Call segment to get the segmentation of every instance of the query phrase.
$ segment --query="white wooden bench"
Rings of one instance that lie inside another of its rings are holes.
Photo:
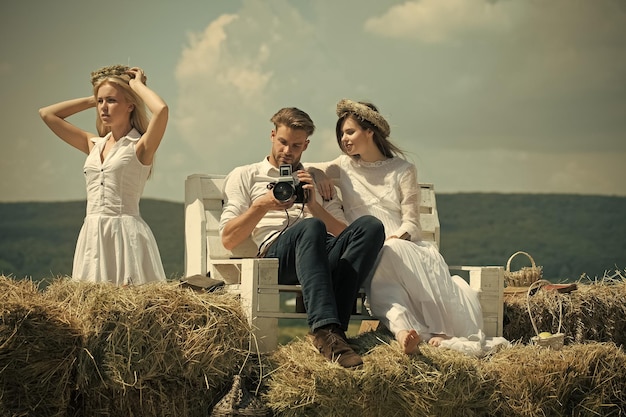
[[[277,348],[278,318],[306,318],[306,313],[280,310],[280,293],[300,291],[297,285],[278,285],[278,260],[273,258],[256,258],[257,248],[250,238],[231,251],[224,249],[218,230],[223,203],[222,187],[225,175],[192,174],[185,180],[185,276],[201,275],[225,281],[224,288],[239,295],[246,315],[253,329],[253,338],[249,348],[261,352],[267,352]],[[449,269],[469,271],[470,286],[478,291],[483,312],[484,330],[487,336],[502,336],[504,271],[503,266],[458,266]],[[420,221],[424,240],[433,241],[439,248],[440,238],[440,229],[433,184],[421,184]],[[372,318],[363,311],[353,314],[352,319]]]

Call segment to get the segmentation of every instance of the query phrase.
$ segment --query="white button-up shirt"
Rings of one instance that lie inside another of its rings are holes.
[[[224,198],[224,205],[219,226],[220,235],[226,224],[231,220],[241,215],[251,207],[253,201],[268,193],[268,184],[273,183],[279,178],[279,170],[269,163],[267,156],[260,162],[235,168],[225,179],[223,192]],[[270,210],[257,225],[252,233],[252,239],[262,253],[284,228],[292,225],[304,218],[313,217],[305,204],[296,203],[286,213],[282,210]],[[329,213],[337,219],[347,224],[339,198],[335,198],[325,203],[316,191],[316,199]]]

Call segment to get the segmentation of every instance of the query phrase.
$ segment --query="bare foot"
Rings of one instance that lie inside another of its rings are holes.
[[[417,347],[421,340],[418,333],[413,329],[409,330],[401,330],[396,334],[396,338],[400,344],[405,354],[412,354],[418,351]]]
[[[439,347],[442,341],[450,339],[451,337],[444,334],[437,334],[432,337],[428,342],[428,344],[432,346]]]

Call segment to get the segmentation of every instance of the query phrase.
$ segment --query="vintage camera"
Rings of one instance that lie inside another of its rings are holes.
[[[304,183],[299,181],[297,178],[292,175],[292,167],[288,164],[284,164],[279,167],[280,176],[278,179],[273,185],[272,189],[274,198],[282,203],[284,203],[292,199],[295,194],[296,197],[294,203],[306,203],[306,192],[303,188]]]

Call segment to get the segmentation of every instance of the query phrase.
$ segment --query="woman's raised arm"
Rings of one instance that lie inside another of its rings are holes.
[[[145,85],[145,76],[142,70],[134,66],[127,72],[131,75],[130,86],[144,102],[152,115],[149,122],[147,130],[143,134],[136,147],[137,155],[141,163],[145,165],[149,165],[153,163],[154,156],[160,144],[165,132],[168,120],[169,111],[167,105],[161,97]]]
[[[89,139],[98,135],[87,132],[64,120],[72,115],[96,106],[96,101],[92,95],[87,97],[74,99],[61,102],[39,109],[40,116],[46,124],[57,136],[70,145],[88,155],[93,145]]]

